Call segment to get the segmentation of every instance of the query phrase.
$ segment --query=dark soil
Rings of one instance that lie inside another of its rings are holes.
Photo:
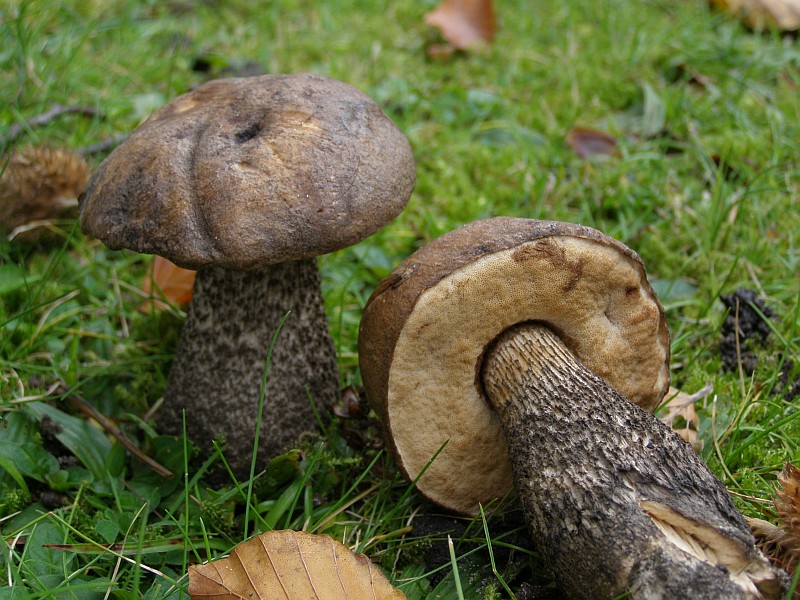
[[[77,466],[79,462],[69,449],[65,447],[57,437],[62,431],[62,427],[46,415],[42,417],[39,426],[39,430],[42,440],[42,444],[44,449],[57,458],[61,468],[66,468],[72,466]]]
[[[721,295],[720,299],[729,310],[721,329],[723,337],[720,346],[724,370],[731,372],[738,371],[740,362],[745,375],[751,375],[757,367],[757,358],[751,349],[753,344],[763,345],[769,336],[770,330],[768,323],[762,316],[771,319],[774,315],[772,310],[764,304],[754,291],[745,288],[741,288],[728,295]]]
[[[768,321],[776,318],[775,313],[760,299],[754,291],[745,288],[741,288],[728,295],[721,295],[720,299],[729,310],[721,329],[723,337],[720,346],[724,369],[729,372],[738,371],[740,361],[745,375],[752,375],[758,364],[757,356],[753,351],[754,346],[764,346],[771,332]],[[773,393],[782,397],[788,402],[800,396],[800,376],[792,359],[780,355],[777,360],[781,367],[777,383]]]
[[[778,393],[787,401],[791,401],[800,396],[800,373],[797,372],[795,363],[790,358],[785,358],[782,363],[781,371],[778,382]]]
[[[488,527],[494,540],[502,536],[502,544],[493,544],[492,551],[497,569],[519,600],[562,600],[563,596],[550,583],[550,578],[541,567],[537,568],[535,559],[531,560],[527,553],[535,552],[523,520],[521,510],[512,510],[502,514],[491,516]],[[429,577],[432,586],[437,585],[450,571],[449,565],[451,561],[447,539],[448,534],[456,547],[456,555],[460,556],[477,548],[481,548],[475,556],[476,564],[486,565],[490,564],[489,554],[485,547],[484,532],[479,523],[468,528],[469,522],[461,518],[444,514],[428,514],[415,517],[413,524],[415,537],[428,539],[428,544],[423,553],[426,572],[446,566]],[[489,570],[484,581],[487,585],[497,580]],[[511,545],[523,551],[510,548]]]

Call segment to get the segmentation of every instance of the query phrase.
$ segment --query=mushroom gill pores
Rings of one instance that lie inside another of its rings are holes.
[[[397,268],[372,295],[365,309],[359,340],[360,365],[368,400],[380,415],[399,466],[426,498],[461,513],[475,514],[479,506],[506,494],[514,484],[536,546],[562,589],[575,598],[604,598],[627,592],[633,597],[679,597],[689,589],[693,598],[778,597],[786,577],[769,567],[726,491],[687,444],[651,414],[669,387],[669,338],[665,319],[637,253],[596,230],[571,224],[521,219],[498,218],[472,223],[428,243]]]

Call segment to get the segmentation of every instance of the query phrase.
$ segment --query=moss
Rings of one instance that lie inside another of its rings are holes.
[[[31,497],[28,491],[17,488],[0,490],[0,515],[7,516],[22,510],[31,502]]]

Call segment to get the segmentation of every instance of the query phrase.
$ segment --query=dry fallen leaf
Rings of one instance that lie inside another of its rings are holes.
[[[783,31],[795,31],[800,30],[800,0],[711,0],[711,4],[718,9],[724,10],[742,19],[746,26],[757,31],[773,28]]]
[[[699,419],[694,406],[697,401],[707,396],[713,389],[710,384],[699,391],[690,395],[671,387],[667,395],[668,400],[666,404],[667,413],[660,418],[685,440],[699,453],[703,447],[703,441],[698,439]]]
[[[364,401],[360,398],[358,389],[353,386],[348,386],[341,391],[340,403],[334,404],[332,410],[335,415],[340,418],[345,419],[359,418],[365,416],[365,412],[363,404]]]
[[[618,154],[617,147],[617,142],[615,138],[607,133],[586,128],[578,127],[574,127],[566,134],[566,141],[570,148],[581,158],[586,159],[598,155],[616,156]]]
[[[490,44],[494,38],[496,27],[496,19],[491,0],[444,0],[437,8],[425,16],[425,21],[430,25],[439,29],[443,37],[449,44],[451,49],[464,50],[485,44]],[[442,49],[438,48],[433,53],[442,53]]]
[[[314,535],[304,532],[283,530],[267,532],[240,544],[233,549],[229,557],[189,568],[189,594],[193,599],[212,598],[218,599],[265,598],[272,600],[306,600],[310,598],[321,600],[405,600],[405,595],[391,585],[381,571],[364,554],[355,554],[345,546],[325,535]]]
[[[152,303],[163,308],[163,303],[159,303],[159,298],[181,306],[187,306],[191,300],[193,287],[196,273],[194,271],[181,268],[163,257],[155,256],[153,263],[144,280],[143,291],[154,298]],[[147,302],[140,308],[145,311],[149,310],[151,304]]]

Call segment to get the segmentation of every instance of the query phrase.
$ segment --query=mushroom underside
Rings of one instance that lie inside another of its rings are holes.
[[[546,322],[563,336],[567,343],[595,371],[636,402],[652,410],[667,389],[669,347],[661,310],[635,261],[621,255],[617,247],[571,236],[549,236],[484,256],[460,268],[419,295],[395,343],[387,379],[385,403],[373,402],[383,412],[400,465],[412,480],[420,476],[417,486],[426,497],[458,512],[477,514],[479,504],[504,495],[511,489],[511,470],[502,429],[495,413],[490,409],[478,377],[481,359],[491,340],[516,323],[534,319]],[[367,340],[361,360],[368,367],[374,359]],[[370,304],[364,318],[369,320],[381,301],[381,296]],[[372,379],[365,376],[365,385],[372,386]]]

